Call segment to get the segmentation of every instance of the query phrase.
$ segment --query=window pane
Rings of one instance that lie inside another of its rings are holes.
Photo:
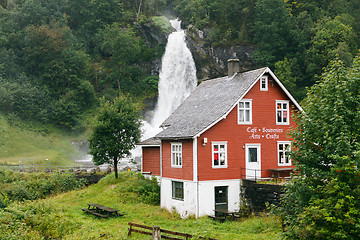
[[[239,102],[239,108],[244,108],[244,103],[243,102]]]
[[[286,122],[287,116],[287,111],[284,111],[283,114],[284,122]]]
[[[245,108],[250,108],[250,103],[249,102],[245,102]]]
[[[220,153],[220,165],[225,165],[225,153]]]
[[[218,149],[218,145],[214,145],[213,153],[214,155],[213,157],[214,163],[213,162],[214,166],[218,166],[219,164],[219,156]]]
[[[279,152],[279,163],[284,163],[284,156],[283,152]]]
[[[250,120],[250,110],[246,110],[246,115],[245,113],[246,118],[245,121],[249,122]]]
[[[240,110],[239,113],[239,120],[240,122],[244,122],[245,121],[244,116],[244,110]]]
[[[257,148],[249,148],[249,162],[257,162]]]
[[[282,122],[281,111],[277,111],[277,122]]]

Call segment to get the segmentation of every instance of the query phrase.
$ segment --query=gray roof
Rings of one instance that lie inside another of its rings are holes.
[[[161,140],[160,139],[156,137],[152,137],[152,138],[147,139],[143,141],[142,141],[136,145],[147,146],[160,146],[161,142]]]
[[[242,73],[237,73],[233,76],[229,77],[228,76],[205,81],[202,82],[178,108],[173,112],[171,116],[162,123],[161,127],[165,127],[166,128],[155,137],[162,139],[185,139],[194,137],[218,121],[231,110],[234,106],[248,91],[264,72],[267,70],[271,71],[267,68],[262,68]]]

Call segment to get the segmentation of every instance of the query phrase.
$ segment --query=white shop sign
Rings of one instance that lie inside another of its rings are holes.
[[[249,127],[246,129],[249,134],[249,139],[261,139],[276,140],[280,138],[279,133],[283,133],[283,129],[279,128],[275,128],[255,127]]]

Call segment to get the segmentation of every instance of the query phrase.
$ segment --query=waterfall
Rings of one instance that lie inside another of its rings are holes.
[[[153,117],[150,123],[144,122],[144,131],[143,139],[146,139],[155,135],[162,130],[159,127],[162,122],[184,101],[195,88],[197,84],[196,69],[192,55],[185,42],[185,31],[181,29],[181,21],[177,19],[173,20],[170,20],[171,25],[176,31],[169,35],[168,40],[164,54],[162,58],[162,64],[159,76],[159,80],[158,89],[159,93],[158,102],[154,112]]]

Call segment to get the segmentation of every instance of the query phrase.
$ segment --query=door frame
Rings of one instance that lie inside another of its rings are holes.
[[[246,179],[254,179],[261,178],[261,144],[259,143],[248,143],[250,144],[245,144],[245,167]],[[249,157],[249,148],[255,148],[257,149],[258,161],[257,161],[258,163],[256,168],[253,167],[255,166],[250,166]]]
[[[217,210],[221,209],[227,211],[228,211],[229,203],[229,199],[228,192],[229,186],[227,185],[223,185],[225,186],[214,186],[214,209]],[[223,191],[225,190],[226,196],[226,200],[225,202],[217,203],[216,201],[216,197],[217,191],[216,189]],[[216,212],[215,211],[215,216],[223,216],[223,214],[219,214]]]

